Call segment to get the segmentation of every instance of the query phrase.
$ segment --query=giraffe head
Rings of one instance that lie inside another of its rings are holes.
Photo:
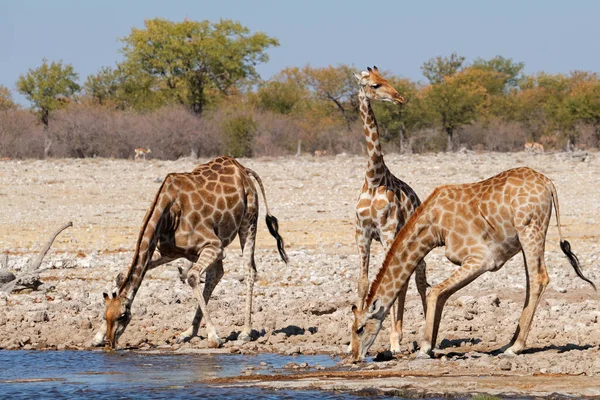
[[[116,349],[116,345],[119,338],[125,330],[131,319],[131,315],[129,303],[125,297],[118,295],[116,290],[114,290],[111,297],[108,293],[103,293],[106,307],[105,310],[106,330],[105,337],[105,348],[111,350]],[[122,275],[120,274],[116,278],[117,287],[119,287],[122,282]]]
[[[374,342],[378,334],[381,329],[383,320],[385,316],[385,309],[379,300],[375,300],[365,309],[360,309],[354,305],[352,309],[355,318],[352,327],[352,337],[351,344],[354,361],[362,361],[366,355],[369,349]]]
[[[376,66],[374,66],[372,70],[369,66],[366,71],[362,71],[360,75],[355,73],[355,77],[360,85],[363,89],[368,99],[392,102],[398,105],[404,104],[405,100],[392,85],[380,75]]]

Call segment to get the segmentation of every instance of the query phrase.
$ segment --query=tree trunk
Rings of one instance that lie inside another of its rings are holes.
[[[453,128],[451,127],[446,127],[447,139],[447,152],[452,152],[453,150]]]
[[[301,144],[302,142],[300,138],[298,141],[298,143],[296,157],[297,157],[301,156],[302,152],[301,154]]]
[[[189,83],[190,94],[188,95],[189,103],[190,108],[193,113],[198,116],[202,114],[205,101],[204,96],[204,82],[202,76],[200,76],[200,73],[196,73]]]

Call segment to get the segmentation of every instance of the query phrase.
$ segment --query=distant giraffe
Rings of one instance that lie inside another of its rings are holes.
[[[355,229],[355,237],[361,259],[358,288],[358,298],[361,303],[365,300],[369,283],[368,274],[371,243],[373,239],[379,241],[387,253],[397,233],[420,204],[418,196],[410,186],[394,176],[386,166],[380,144],[378,126],[371,105],[371,100],[388,101],[401,106],[405,100],[379,73],[377,67],[354,75],[360,86],[358,95],[368,154],[368,161],[363,184],[356,208]],[[391,351],[395,353],[399,352],[402,335],[402,326],[406,289],[399,294],[395,310],[392,314],[392,323],[390,339]],[[426,265],[423,261],[419,266],[415,278],[424,309],[426,308]]]
[[[245,322],[239,340],[250,340],[251,326],[252,293],[256,274],[254,255],[258,213],[258,192],[252,178],[258,183],[265,204],[267,228],[276,239],[280,257],[287,263],[283,240],[278,232],[278,221],[269,211],[262,182],[257,174],[231,157],[220,157],[199,166],[190,173],[172,173],[167,175],[144,219],[137,242],[133,260],[125,278],[117,277],[118,291],[110,296],[104,292],[106,305],[104,325],[96,335],[93,344],[98,345],[105,343],[108,348],[114,349],[131,318],[131,305],[147,271],[173,260],[184,257],[193,263],[184,271],[180,270],[182,279],[186,279],[194,291],[199,303],[192,326],[178,337],[179,341],[188,339],[197,334],[202,317],[205,319],[210,346],[218,346],[222,343],[211,320],[206,306],[213,290],[223,275],[223,250],[238,235],[247,271],[247,284]],[[206,272],[204,294],[199,288],[200,277]],[[156,248],[159,253],[152,257]]]
[[[315,150],[314,153],[314,157],[319,157],[327,155],[327,151],[325,150]]]
[[[134,159],[136,160],[140,158],[142,158],[145,160],[147,155],[151,153],[151,149],[149,148],[137,148],[134,150],[135,154]]]
[[[525,304],[515,333],[510,343],[502,349],[509,355],[519,354],[524,348],[536,307],[549,280],[544,259],[545,238],[554,204],[561,249],[568,258],[577,275],[595,288],[594,284],[582,274],[577,257],[571,251],[569,242],[562,238],[558,198],[554,184],[545,175],[526,167],[508,170],[481,182],[438,187],[413,214],[396,237],[375,280],[372,284],[364,307],[353,306],[354,322],[352,327],[354,360],[362,360],[378,334],[384,319],[396,297],[404,290],[410,276],[421,261],[433,248],[445,245],[445,257],[458,266],[448,279],[430,289],[427,299],[426,325],[419,355],[426,357],[430,355],[435,344],[444,304],[450,296],[487,271],[497,271],[518,252],[523,253],[527,279]]]

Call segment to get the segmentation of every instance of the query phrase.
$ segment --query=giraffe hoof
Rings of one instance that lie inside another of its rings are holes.
[[[416,354],[415,358],[418,359],[431,359],[431,355],[425,352],[420,351]]]
[[[185,343],[190,341],[191,337],[186,335],[178,335],[176,338],[176,343],[179,344]]]
[[[208,347],[211,348],[219,348],[224,342],[224,340],[219,338],[215,338],[217,339],[209,339],[208,343]]]
[[[242,332],[238,335],[237,340],[238,340],[246,342],[250,342],[252,338],[251,338],[250,334],[249,334],[245,332]]]
[[[517,353],[515,352],[510,348],[509,348],[500,355],[501,358],[513,358],[517,356]]]

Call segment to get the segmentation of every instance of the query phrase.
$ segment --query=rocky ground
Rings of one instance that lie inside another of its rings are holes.
[[[191,170],[199,161],[193,160],[135,162],[130,160],[88,159],[84,160],[0,161],[0,252],[8,251],[8,269],[18,276],[56,229],[70,220],[74,225],[59,235],[43,264],[40,290],[0,296],[0,349],[86,349],[101,322],[103,309],[102,292],[111,290],[116,273],[128,269],[141,220],[166,173]],[[256,256],[258,277],[255,289],[253,323],[255,340],[246,344],[235,340],[243,324],[245,283],[243,266],[237,242],[226,250],[225,275],[208,304],[220,335],[228,339],[223,348],[230,352],[321,353],[341,355],[349,340],[350,307],[354,303],[359,262],[353,236],[353,211],[367,162],[363,157],[340,155],[327,157],[241,159],[242,163],[258,172],[264,182],[271,212],[278,217],[290,260],[288,267],[279,260],[274,241],[260,219]],[[343,384],[367,387],[386,384],[364,379],[370,371],[417,376],[409,382],[385,381],[427,390],[432,379],[418,379],[419,373],[429,376],[460,375],[466,393],[485,376],[525,379],[521,392],[535,391],[538,376],[559,376],[573,379],[567,389],[556,389],[559,394],[600,395],[599,385],[591,383],[600,376],[600,297],[591,287],[577,277],[558,246],[558,234],[553,217],[548,233],[546,256],[551,282],[539,305],[528,340],[528,351],[515,358],[502,358],[493,352],[509,341],[517,325],[525,294],[525,275],[520,254],[498,272],[486,274],[448,300],[440,329],[438,358],[431,360],[414,360],[414,351],[424,325],[421,304],[412,281],[408,296],[402,354],[396,359],[350,368]],[[460,152],[434,155],[386,155],[386,162],[393,173],[411,185],[423,200],[437,185],[478,181],[515,166],[528,165],[552,178],[558,191],[563,231],[579,258],[585,275],[600,285],[600,155],[596,153],[549,153],[541,155]],[[190,326],[196,306],[191,289],[180,282],[176,266],[184,263],[175,262],[148,273],[132,307],[133,320],[119,341],[121,347],[170,351],[199,351],[208,345],[203,336],[180,346],[173,338]],[[439,248],[426,257],[429,283],[440,283],[453,269]],[[388,348],[388,323],[371,349],[373,355]],[[383,257],[379,244],[374,244],[373,272]],[[315,380],[326,386],[325,376]]]

